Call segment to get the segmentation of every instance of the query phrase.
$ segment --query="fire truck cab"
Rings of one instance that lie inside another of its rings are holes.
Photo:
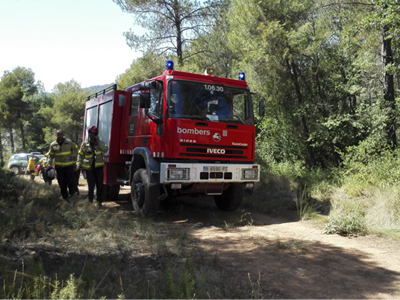
[[[204,75],[182,72],[174,70],[172,61],[168,61],[164,72],[159,76],[131,86],[124,91],[117,90],[115,85],[89,96],[86,103],[83,140],[87,139],[87,129],[94,124],[99,130],[99,136],[109,147],[109,151],[105,154],[104,179],[105,198],[116,199],[121,185],[130,185],[133,209],[142,216],[153,216],[157,211],[160,201],[179,196],[212,195],[217,206],[221,210],[235,210],[240,204],[245,190],[251,191],[260,178],[260,165],[254,164],[255,130],[251,93],[244,79],[244,73],[239,73],[239,80],[223,78],[212,76],[216,69],[208,68]],[[264,114],[264,102],[260,102],[260,115]]]

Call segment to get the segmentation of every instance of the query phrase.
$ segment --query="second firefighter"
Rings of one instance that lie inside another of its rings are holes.
[[[83,142],[78,152],[77,167],[76,165],[77,171],[81,169],[86,171],[86,177],[88,185],[88,198],[90,203],[92,203],[94,198],[94,189],[96,186],[96,197],[98,202],[98,206],[101,207],[103,198],[103,172],[104,162],[103,155],[108,151],[108,147],[103,141],[99,139],[98,134],[98,130],[96,126],[91,126],[88,130],[89,140]]]

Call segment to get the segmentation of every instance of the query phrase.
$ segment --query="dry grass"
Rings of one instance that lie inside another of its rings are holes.
[[[217,257],[210,257],[197,246],[191,234],[200,224],[178,228],[170,228],[164,224],[150,219],[139,218],[130,210],[107,209],[99,210],[85,201],[77,201],[74,206],[60,199],[58,185],[48,186],[17,177],[0,174],[0,183],[7,196],[0,199],[1,234],[3,245],[0,249],[0,277],[3,283],[3,298],[125,298],[247,298],[251,295],[253,287],[248,283],[236,282],[219,262]],[[232,225],[252,222],[248,215],[238,212],[232,220]]]

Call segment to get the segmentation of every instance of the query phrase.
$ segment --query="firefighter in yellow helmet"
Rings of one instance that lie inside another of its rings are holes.
[[[77,157],[78,147],[75,143],[68,139],[64,138],[64,134],[62,130],[57,130],[56,133],[57,137],[56,141],[51,143],[49,152],[50,161],[54,160],[54,164],[57,174],[57,178],[60,188],[63,199],[67,200],[76,193],[76,188],[73,179],[74,175],[73,173],[76,162]]]
[[[29,159],[27,169],[30,174],[30,179],[33,180],[35,179],[35,173],[36,167],[35,165],[34,154],[32,153]]]
[[[99,139],[98,134],[98,130],[96,126],[91,126],[88,130],[89,140],[83,142],[80,149],[78,153],[77,170],[82,169],[86,170],[86,174],[88,185],[88,194],[89,202],[92,203],[94,198],[94,189],[96,186],[96,194],[99,208],[102,206],[103,194],[103,170],[104,162],[103,155],[108,151],[108,147],[103,141]]]

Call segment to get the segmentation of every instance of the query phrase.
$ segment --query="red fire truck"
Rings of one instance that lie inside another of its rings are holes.
[[[243,73],[239,73],[239,80],[223,78],[213,76],[215,69],[208,67],[204,75],[182,72],[174,70],[172,61],[167,61],[166,68],[162,75],[128,87],[125,91],[117,90],[115,85],[89,96],[86,103],[83,140],[87,139],[87,129],[94,124],[99,130],[99,137],[110,147],[105,156],[104,179],[105,198],[114,199],[118,196],[121,185],[130,185],[133,208],[139,215],[146,216],[155,215],[161,201],[179,196],[212,195],[218,208],[222,210],[235,210],[241,203],[244,191],[251,191],[260,178],[260,165],[254,164],[255,130],[251,95]],[[264,101],[260,101],[259,114],[264,115]]]

